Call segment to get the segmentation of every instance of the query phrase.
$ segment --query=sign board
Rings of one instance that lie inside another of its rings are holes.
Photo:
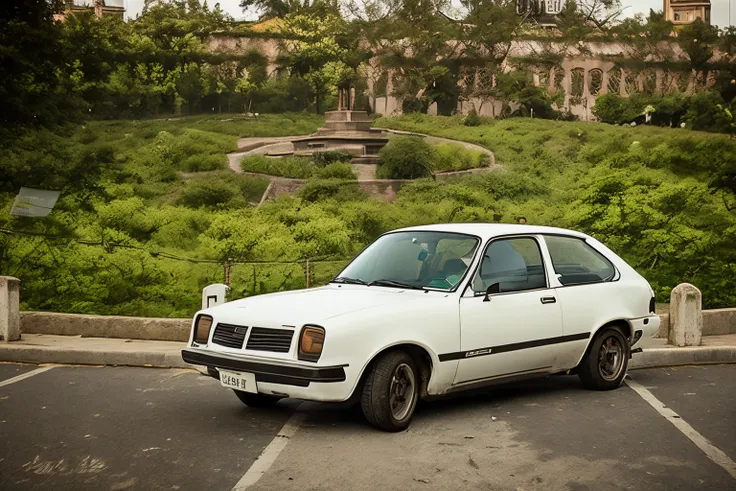
[[[226,295],[229,288],[226,284],[214,284],[206,286],[203,290],[202,299],[202,309],[213,307],[222,304],[226,302]]]
[[[44,217],[48,216],[55,205],[61,192],[22,187],[13,204],[10,214],[14,216],[39,217]]]

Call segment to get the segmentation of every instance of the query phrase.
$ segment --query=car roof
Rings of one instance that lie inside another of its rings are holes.
[[[562,228],[542,226],[515,224],[483,223],[451,223],[447,224],[437,224],[416,226],[398,229],[391,232],[406,231],[438,231],[473,235],[478,236],[485,240],[494,237],[508,235],[531,234],[547,234],[564,235],[586,239],[590,236],[583,233]]]

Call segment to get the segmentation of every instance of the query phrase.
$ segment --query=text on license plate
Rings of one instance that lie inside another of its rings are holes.
[[[257,386],[255,376],[253,373],[241,372],[236,372],[219,369],[221,386],[237,390],[257,393]]]

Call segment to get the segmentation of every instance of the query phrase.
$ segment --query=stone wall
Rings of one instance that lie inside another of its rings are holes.
[[[703,310],[703,336],[725,335],[730,334],[736,334],[736,308],[721,309]],[[660,314],[661,322],[660,327],[656,335],[657,338],[668,338],[670,326],[668,314]]]
[[[89,337],[102,337],[170,341],[187,341],[192,323],[192,319],[177,319],[133,317],[90,315],[37,312],[21,312],[21,333],[63,335]]]

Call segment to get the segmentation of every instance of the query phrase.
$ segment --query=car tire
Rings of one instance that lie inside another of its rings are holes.
[[[610,390],[618,388],[623,382],[627,372],[631,349],[628,339],[619,327],[611,326],[600,331],[593,341],[588,352],[579,366],[578,374],[585,388],[589,390]]]
[[[373,363],[366,378],[362,389],[361,406],[364,415],[371,425],[383,431],[394,432],[405,430],[409,425],[418,401],[420,380],[416,364],[412,357],[403,351],[392,351],[381,356]]]
[[[281,397],[277,396],[262,394],[251,393],[237,390],[233,390],[233,391],[241,402],[247,406],[255,408],[271,406],[273,405],[281,399]]]

